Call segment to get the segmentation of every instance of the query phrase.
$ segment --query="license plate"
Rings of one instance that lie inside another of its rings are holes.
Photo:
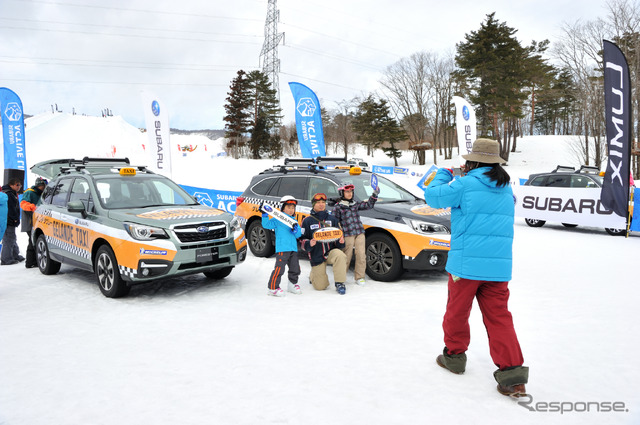
[[[212,248],[202,248],[196,250],[196,262],[201,263],[208,262],[218,258],[218,250],[217,246]]]

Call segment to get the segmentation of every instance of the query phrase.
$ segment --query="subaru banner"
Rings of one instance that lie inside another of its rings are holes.
[[[146,153],[149,158],[150,169],[157,173],[172,178],[172,173],[169,119],[165,104],[160,101],[155,95],[143,90],[142,94],[147,132],[149,141]]]
[[[0,114],[2,126],[4,162],[5,176],[8,170],[21,170],[21,177],[24,176],[23,187],[27,188],[26,173],[26,163],[25,140],[24,123],[22,102],[16,93],[9,89],[2,87],[0,90]]]
[[[606,137],[609,155],[600,199],[603,205],[612,210],[619,216],[627,218],[629,198],[631,136],[632,132],[631,107],[631,91],[629,71],[626,58],[616,45],[608,41],[603,40],[605,116],[606,126]]]
[[[242,192],[224,191],[202,188],[184,185],[179,185],[191,195],[195,197],[201,205],[203,205],[219,209],[234,214],[236,209],[236,198],[242,194]]]
[[[290,82],[289,85],[293,95],[296,110],[295,114],[297,134],[300,145],[301,154],[303,158],[315,158],[319,156],[325,156],[325,144],[323,134],[320,105],[317,97],[314,92],[305,85],[295,82]]]
[[[476,140],[476,117],[474,109],[471,106],[464,98],[457,96],[453,96],[453,100],[456,107],[456,126],[460,157],[460,164],[464,165],[466,161],[461,157],[471,152],[473,142]]]

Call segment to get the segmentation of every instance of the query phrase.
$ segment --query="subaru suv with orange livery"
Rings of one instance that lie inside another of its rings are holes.
[[[247,242],[238,219],[226,212],[201,205],[175,182],[142,166],[131,166],[128,159],[86,157],[82,160],[66,159],[46,161],[33,165],[31,171],[50,180],[34,213],[32,237],[39,269],[44,275],[55,274],[65,264],[94,272],[101,291],[105,296],[115,298],[127,295],[131,285],[157,279],[188,274],[201,273],[212,279],[221,279],[229,275],[234,266],[246,260]]]
[[[386,281],[397,280],[405,270],[444,270],[450,243],[450,209],[432,209],[425,202],[395,183],[381,176],[376,175],[380,191],[378,200],[372,209],[359,211],[366,234],[366,272],[373,280]],[[320,157],[313,159],[285,159],[284,164],[268,169],[253,177],[250,184],[237,200],[236,216],[242,219],[248,239],[249,248],[256,257],[268,257],[274,253],[275,238],[272,232],[262,227],[259,207],[262,202],[278,207],[281,196],[290,195],[297,199],[296,216],[299,223],[312,211],[311,199],[314,193],[325,193],[328,198],[328,210],[339,200],[338,188],[346,184],[354,184],[354,197],[357,201],[368,199],[373,191],[370,181],[372,173],[348,163],[346,158],[334,158]]]

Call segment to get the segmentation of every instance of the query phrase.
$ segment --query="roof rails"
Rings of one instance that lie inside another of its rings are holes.
[[[558,165],[555,170],[551,171],[554,173],[559,172],[575,172],[575,168],[574,167]]]
[[[96,163],[123,163],[130,164],[128,157],[122,158],[98,158],[84,157],[81,164],[85,165],[89,164],[93,165]]]
[[[582,172],[586,173],[590,173],[599,174],[600,171],[598,167],[592,166],[582,165],[578,171],[578,173],[582,173]]]
[[[60,167],[60,173],[67,173],[71,171],[86,173],[88,174],[87,168],[111,168],[121,166],[130,166],[130,160],[127,157],[123,158],[97,158],[85,157],[81,160],[70,159],[57,161],[59,162],[57,163],[68,162],[68,166],[64,166]],[[146,167],[148,166],[131,166],[139,171],[153,174],[153,172]]]
[[[315,158],[285,158],[285,165],[290,164],[305,164],[310,165],[314,164],[321,165],[346,164],[347,164],[347,157],[321,157],[319,156]]]

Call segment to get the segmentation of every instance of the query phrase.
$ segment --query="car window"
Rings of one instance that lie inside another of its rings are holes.
[[[90,212],[94,212],[93,203],[89,183],[84,179],[76,178],[71,189],[71,193],[69,197],[69,202],[74,201],[81,201],[84,205],[86,211]]]
[[[260,181],[260,182],[253,186],[252,190],[255,194],[262,195],[267,195],[269,192],[269,190],[277,179],[273,178],[268,178]]]
[[[595,183],[589,177],[582,175],[575,175],[571,176],[571,187],[580,188],[597,187]]]
[[[71,184],[74,179],[68,178],[64,178],[66,179],[62,179],[58,182],[52,195],[51,204],[58,206],[66,206],[68,196]]]
[[[297,176],[285,176],[278,179],[279,181],[269,192],[269,196],[274,196],[281,197],[286,195],[290,195],[297,199],[303,199],[305,192],[307,177]]]
[[[545,180],[546,180],[546,176],[540,176],[533,179],[530,184],[532,186],[544,186]]]
[[[156,177],[152,178],[138,179],[128,177],[122,178],[116,177],[102,179],[96,182],[96,187],[102,204],[107,208],[137,208],[151,206],[192,205],[197,203],[191,196],[176,184],[170,180]]]
[[[309,184],[308,189],[306,195],[303,199],[307,200],[311,200],[314,194],[319,193],[324,193],[327,197],[332,198],[338,197],[337,184],[331,180],[325,178],[315,177],[311,177],[309,180]]]
[[[44,190],[41,198],[41,202],[44,204],[50,204],[54,193],[55,191],[55,186],[53,185],[47,185]]]
[[[570,175],[549,175],[546,184],[547,187],[570,187],[571,177]]]

